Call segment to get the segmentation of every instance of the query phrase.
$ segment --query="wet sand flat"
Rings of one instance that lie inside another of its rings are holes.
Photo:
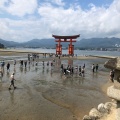
[[[81,120],[84,115],[87,114],[92,107],[97,107],[98,104],[104,102],[109,101],[111,100],[107,97],[105,89],[102,89],[105,84],[108,83],[109,71],[105,69],[103,65],[106,60],[107,59],[93,58],[86,57],[88,58],[80,59],[61,59],[63,60],[56,59],[55,66],[51,67],[50,65],[46,66],[48,59],[51,63],[52,59],[45,58],[45,66],[43,67],[41,59],[38,63],[38,66],[36,66],[32,63],[25,68],[24,66],[20,68],[19,61],[15,67],[14,67],[11,61],[11,65],[10,72],[6,72],[6,66],[4,69],[4,75],[1,82],[0,83],[0,120]],[[77,74],[72,75],[74,76],[69,75],[65,75],[60,72],[60,64],[64,64],[65,67],[69,64],[73,64],[73,66],[79,65],[83,66],[84,62],[85,64],[85,77],[81,77]],[[9,80],[10,74],[14,71],[15,73],[15,77],[16,79],[15,84],[17,87],[17,89],[8,91],[8,89],[10,82],[10,78]],[[99,68],[98,72],[93,73],[91,69],[91,67],[93,63],[95,64],[99,64]]]

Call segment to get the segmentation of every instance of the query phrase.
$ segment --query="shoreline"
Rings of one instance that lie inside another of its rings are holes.
[[[14,49],[10,50],[0,49],[0,53],[1,51],[4,56],[4,54],[8,54],[9,55],[14,53],[15,54],[26,54],[33,53],[41,55],[47,54],[46,55],[52,54],[55,55],[55,53],[39,52],[33,51],[23,50],[16,49],[18,50],[15,49],[14,51]],[[101,55],[82,55],[80,56],[76,56],[79,57],[92,57],[103,58],[110,59],[118,57],[116,56],[117,57],[113,56]]]

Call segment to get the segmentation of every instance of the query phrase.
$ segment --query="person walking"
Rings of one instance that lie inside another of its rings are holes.
[[[44,61],[42,61],[43,67],[44,65]]]
[[[1,68],[4,69],[5,61],[4,63],[4,59],[1,63]]]
[[[76,75],[78,72],[78,66],[76,64],[75,71]]]
[[[94,63],[92,66],[92,70],[94,74],[95,67]]]
[[[36,60],[35,66],[38,66],[38,62]]]
[[[16,64],[16,60],[14,60],[14,68]]]
[[[15,73],[12,73],[10,77],[11,83],[9,87],[9,90],[11,90],[11,86],[13,86],[14,90],[16,87],[14,85],[15,78],[14,77]]]
[[[79,72],[81,72],[81,66],[79,66]]]
[[[71,72],[72,76],[74,73],[74,67],[72,65]]]
[[[84,62],[83,68],[85,69],[85,64]]]
[[[0,68],[0,79],[2,82],[3,72]]]
[[[84,77],[85,70],[83,65],[82,71],[81,69],[82,77]]]
[[[47,63],[47,66],[49,66],[49,60]]]
[[[20,67],[23,67],[23,60],[20,60]]]
[[[11,71],[10,70],[10,63],[8,61],[6,68],[7,66],[7,72]]]
[[[63,64],[61,64],[61,70],[63,73],[64,69]]]
[[[98,64],[96,64],[95,69],[96,67],[96,73],[98,70]]]
[[[82,76],[81,72],[82,70],[81,66],[79,66],[79,76]]]
[[[27,65],[27,61],[24,61],[25,69]]]
[[[110,79],[113,83],[114,81],[114,70],[111,70],[110,73]]]

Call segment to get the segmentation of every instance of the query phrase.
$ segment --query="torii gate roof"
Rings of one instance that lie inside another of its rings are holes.
[[[79,37],[80,37],[80,33],[79,35],[66,36],[53,35],[51,36],[54,37],[56,39],[75,39]]]

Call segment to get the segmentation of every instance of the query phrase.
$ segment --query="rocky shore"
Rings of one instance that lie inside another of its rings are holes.
[[[107,68],[112,69],[110,70],[114,70],[114,82],[112,86],[108,87],[107,91],[107,95],[110,97],[112,102],[106,102],[104,105],[103,103],[99,104],[97,108],[92,108],[89,113],[89,115],[85,115],[83,118],[83,120],[120,120],[120,57],[118,57],[107,61],[104,66]]]

